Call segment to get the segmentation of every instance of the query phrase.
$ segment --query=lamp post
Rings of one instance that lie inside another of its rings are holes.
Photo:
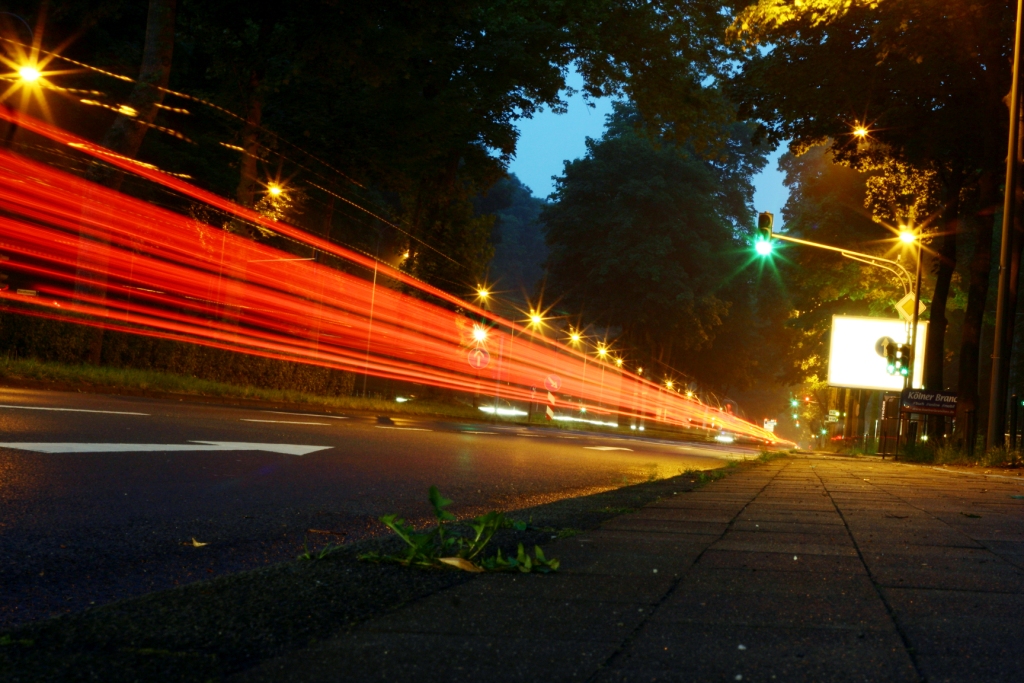
[[[909,370],[905,388],[912,388],[917,358],[917,347],[916,342],[919,318],[921,281],[922,277],[922,251],[923,247],[920,235],[916,234],[908,228],[903,228],[900,233],[900,240],[907,244],[916,243],[917,247],[916,262],[916,271],[910,345],[912,350],[909,363]]]
[[[1009,344],[1006,335],[1010,281],[1011,242],[1016,198],[1020,103],[1019,79],[1021,55],[1023,0],[1017,0],[1017,6],[1010,100],[1009,128],[1001,235],[999,270],[989,403],[986,448],[1003,446],[1008,377],[1005,370]]]

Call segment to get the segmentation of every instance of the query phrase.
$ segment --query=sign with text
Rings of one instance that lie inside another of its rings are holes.
[[[833,315],[828,376],[828,384],[837,387],[894,391],[901,391],[904,387],[904,376],[888,374],[882,341],[890,340],[906,344],[909,338],[907,325],[902,320]],[[925,320],[918,324],[917,345],[922,352],[916,353],[912,386],[919,389],[922,385],[923,369],[923,352],[928,326]]]
[[[901,398],[901,412],[955,416],[957,401],[957,394],[952,392],[928,391],[913,389],[903,390]]]

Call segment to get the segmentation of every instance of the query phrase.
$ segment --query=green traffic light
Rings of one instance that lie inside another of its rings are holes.
[[[799,403],[797,399],[791,399],[790,403],[792,407],[797,407]],[[1024,404],[1024,402],[1021,403]]]
[[[760,238],[755,241],[754,247],[757,254],[763,257],[770,255],[773,250],[773,243],[769,240]]]

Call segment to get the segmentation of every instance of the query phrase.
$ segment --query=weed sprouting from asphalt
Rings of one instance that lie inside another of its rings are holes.
[[[408,566],[431,567],[451,567],[472,572],[496,571],[545,572],[557,571],[559,564],[557,559],[547,558],[539,546],[535,546],[532,558],[520,543],[516,555],[505,557],[499,549],[494,556],[486,557],[483,552],[498,531],[506,527],[525,531],[530,525],[525,522],[510,522],[501,512],[492,511],[471,520],[468,525],[470,533],[463,536],[464,530],[455,525],[456,517],[446,509],[453,501],[442,496],[436,486],[431,486],[428,497],[438,523],[437,527],[425,533],[419,533],[404,519],[393,513],[380,518],[407,546],[404,552],[388,555],[372,552],[359,555],[359,559],[374,562],[389,562]]]

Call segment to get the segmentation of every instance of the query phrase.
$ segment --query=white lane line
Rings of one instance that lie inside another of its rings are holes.
[[[272,420],[250,419],[244,419],[244,418],[239,421],[244,421],[262,423],[288,424],[303,425],[313,425],[330,426],[330,423],[306,422],[294,421]]]
[[[484,435],[498,435],[498,432],[476,431],[460,430],[460,433],[465,434],[470,434],[475,435],[479,434]]]
[[[425,431],[429,432],[433,431],[432,429],[420,428],[403,427],[395,426],[375,425],[376,428],[396,430],[413,431]]]
[[[533,434],[516,433],[515,435],[517,436],[526,437],[536,438],[540,436],[541,435]]]
[[[103,414],[125,415],[148,416],[151,414],[136,412],[112,411],[62,408],[9,405],[0,405],[0,408],[49,411],[66,412],[98,413]]]
[[[279,411],[259,411],[272,414],[289,415],[311,417],[315,417],[323,419],[334,419],[339,420],[350,419],[346,416],[340,416],[317,414],[298,413]]]
[[[314,446],[286,444],[204,441],[192,441],[186,444],[146,444],[110,443],[0,443],[0,447],[44,453],[98,453],[121,452],[176,452],[199,451],[265,451],[299,456],[331,448],[330,446]]]
[[[584,447],[582,448],[590,450],[607,451],[628,451],[632,453],[633,449],[621,447],[597,446],[593,446],[589,447]]]
[[[570,436],[558,436],[555,438],[568,439],[578,439],[582,437]]]

